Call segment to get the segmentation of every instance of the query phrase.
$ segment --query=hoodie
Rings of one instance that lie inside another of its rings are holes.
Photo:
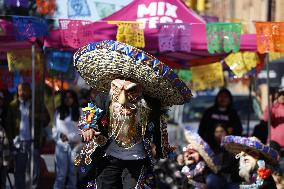
[[[198,133],[211,147],[214,146],[214,133],[216,125],[220,124],[224,125],[227,130],[227,131],[232,130],[227,134],[234,135],[241,135],[243,130],[242,126],[241,121],[236,111],[232,106],[233,100],[231,93],[226,89],[221,89],[217,95],[215,99],[215,104],[211,107],[206,110],[203,115],[199,126]],[[229,104],[227,108],[222,110],[222,109],[218,107],[218,101],[217,103],[218,96],[222,93],[226,93],[228,96],[230,100]]]

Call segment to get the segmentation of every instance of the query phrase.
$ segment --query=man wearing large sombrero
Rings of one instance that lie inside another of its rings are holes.
[[[236,154],[236,158],[239,159],[239,175],[246,181],[240,185],[240,189],[276,189],[276,185],[272,177],[272,172],[271,167],[277,164],[278,154],[274,149],[261,143],[257,138],[253,137],[248,138],[244,137],[236,136],[227,136],[223,138],[222,143],[226,150],[232,153]]]
[[[225,184],[221,177],[217,175],[220,168],[220,161],[214,153],[206,142],[196,133],[186,128],[184,129],[185,136],[186,141],[187,139],[188,144],[183,150],[185,165],[182,169],[182,173],[187,176],[188,182],[192,187],[190,188],[197,189],[221,189],[225,187]]]
[[[152,56],[141,50],[126,44],[114,41],[103,41],[96,43],[91,43],[79,49],[74,56],[74,64],[83,79],[92,87],[98,91],[109,94],[109,98],[94,104],[90,103],[88,108],[84,109],[84,113],[79,126],[82,131],[83,140],[88,141],[76,162],[78,164],[85,163],[91,165],[92,160],[96,164],[93,179],[95,179],[97,188],[101,189],[116,188],[154,188],[153,179],[148,170],[153,164],[151,150],[151,144],[155,144],[157,158],[166,158],[168,154],[172,152],[173,148],[168,144],[166,113],[164,109],[175,104],[182,104],[190,100],[191,92],[170,68]],[[82,171],[86,171],[82,166]]]

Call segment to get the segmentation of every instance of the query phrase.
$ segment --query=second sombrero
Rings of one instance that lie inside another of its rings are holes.
[[[229,135],[231,136],[225,136],[222,140],[222,144],[225,148],[228,151],[232,153],[237,154],[243,151],[249,154],[253,152],[255,153],[253,154],[260,154],[264,160],[266,160],[272,164],[277,164],[278,159],[278,155],[277,151],[272,148],[261,143],[257,138],[253,137],[248,137],[250,138],[237,136]]]

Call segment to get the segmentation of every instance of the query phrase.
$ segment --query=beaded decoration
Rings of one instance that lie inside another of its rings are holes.
[[[89,102],[88,105],[88,107],[82,108],[83,114],[79,122],[78,126],[81,131],[84,131],[91,128],[95,129],[95,128],[97,125],[97,121],[103,111],[99,108],[98,108],[91,102]]]
[[[169,158],[170,155],[172,155],[176,148],[172,146],[171,147],[168,140],[167,123],[168,119],[166,114],[162,114],[160,120],[160,125],[161,139],[162,153],[164,158]]]
[[[79,122],[78,126],[81,131],[85,131],[89,129],[93,129],[98,130],[97,120],[99,119],[103,111],[95,106],[91,101],[86,108],[82,108],[83,114]],[[86,165],[90,165],[92,161],[91,156],[98,146],[102,146],[106,144],[107,140],[107,138],[102,135],[93,138],[83,146],[82,150],[81,150],[79,155],[78,153],[73,163],[77,166],[79,166],[83,158]]]

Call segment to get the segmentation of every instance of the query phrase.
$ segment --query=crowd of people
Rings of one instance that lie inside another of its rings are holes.
[[[107,41],[93,47],[81,48],[75,55],[75,66],[86,81],[93,84],[91,90],[81,90],[78,97],[77,93],[72,90],[61,91],[60,103],[52,114],[48,111],[43,102],[36,98],[35,106],[34,123],[32,119],[31,86],[27,83],[22,83],[18,85],[15,99],[9,102],[5,92],[0,92],[0,163],[1,169],[0,180],[1,188],[5,188],[6,178],[9,171],[14,173],[16,189],[31,188],[40,188],[40,151],[44,144],[43,129],[52,124],[52,138],[55,144],[55,174],[54,189],[70,188],[96,188],[100,189],[117,188],[143,188],[184,189],[188,188],[201,189],[220,189],[251,188],[274,189],[279,182],[278,178],[283,174],[283,168],[284,128],[284,89],[279,89],[270,109],[266,108],[261,123],[266,126],[268,119],[268,111],[271,115],[271,138],[270,145],[265,145],[267,139],[262,137],[263,133],[259,131],[260,127],[255,127],[254,137],[242,137],[242,124],[236,110],[233,106],[233,97],[228,89],[221,89],[217,95],[214,105],[205,111],[200,122],[198,133],[194,133],[188,128],[183,128],[187,144],[180,153],[169,144],[167,136],[167,112],[164,107],[187,102],[191,96],[190,90],[177,78],[172,79],[169,86],[168,79],[155,70],[147,70],[153,73],[143,76],[143,69],[149,69],[143,64],[133,65],[129,58],[138,58],[140,62],[146,60],[139,51],[121,55],[121,49],[131,50],[126,44]],[[113,52],[119,61],[115,63],[110,59],[105,57],[105,49]],[[91,64],[84,65],[85,55],[99,67],[87,67]],[[121,72],[119,65],[124,62],[128,64],[130,72]],[[30,171],[31,158],[33,161],[33,173],[31,178]],[[101,68],[111,69],[113,75],[106,76],[109,70],[101,70]],[[153,57],[144,54],[148,60],[156,61]],[[107,84],[109,85],[108,93],[102,92]],[[166,94],[164,86],[168,86]],[[115,44],[110,48],[111,43]]]
[[[5,188],[7,173],[14,165],[15,183],[16,188],[23,188],[23,186],[29,184],[26,180],[29,173],[29,160],[31,156],[31,137],[30,126],[31,98],[31,90],[29,84],[23,83],[18,86],[16,99],[7,104],[4,92],[0,92],[0,148],[1,154],[0,158],[1,170],[1,188]],[[77,130],[77,126],[82,113],[81,108],[87,105],[90,99],[103,102],[104,95],[101,94],[97,96],[97,91],[84,89],[79,92],[80,99],[73,90],[68,90],[61,92],[61,98],[60,105],[57,107],[53,116],[52,126],[52,136],[55,142],[55,161],[56,175],[54,185],[56,189],[64,188],[65,184],[68,188],[77,188],[78,170],[74,164],[75,155],[82,147],[82,140]],[[209,176],[210,170],[205,177],[207,188],[238,188],[243,179],[239,175],[239,171],[238,160],[222,146],[222,138],[229,135],[241,136],[242,132],[242,127],[240,119],[232,106],[233,97],[227,89],[221,89],[217,95],[214,106],[207,109],[204,113],[200,123],[198,133],[210,147],[220,161],[221,166],[217,177],[213,176]],[[154,170],[159,188],[189,188],[193,186],[188,183],[187,175],[183,173],[185,169],[184,167],[190,164],[194,159],[196,151],[186,146],[182,153],[177,153],[172,157],[167,159],[157,160]],[[281,129],[282,125],[284,97],[284,90],[279,89],[271,108],[271,136],[273,148],[278,150],[279,154],[283,159],[283,141],[281,137],[283,133]],[[39,105],[36,105],[35,127],[34,170],[32,181],[34,188],[38,188],[40,169],[40,148],[42,144],[42,128],[39,126],[47,127],[50,118],[45,107],[41,110]],[[281,166],[276,167],[274,174],[276,179],[281,177],[283,169],[283,160],[280,161]],[[264,113],[262,122],[265,128],[268,114],[266,109]],[[258,138],[258,131],[256,126],[254,133]],[[152,146],[155,155],[155,145]],[[260,128],[261,130],[267,132],[264,128]],[[10,162],[12,158],[15,162]],[[38,114],[43,111],[42,115]]]
[[[207,188],[239,188],[240,183],[244,180],[240,177],[239,168],[239,163],[234,154],[227,150],[222,143],[225,137],[231,135],[238,136],[242,136],[242,125],[236,110],[232,106],[233,98],[230,92],[226,89],[221,89],[217,95],[213,106],[208,108],[204,113],[200,122],[198,133],[210,147],[220,162],[220,168],[218,172],[218,178],[214,180],[209,177],[211,179],[206,180]],[[273,169],[273,177],[278,185],[278,188],[283,188],[283,169],[284,171],[283,162],[283,118],[284,90],[280,88],[272,94],[274,98],[271,102],[272,104],[270,112],[271,114],[271,139],[268,144],[279,153],[279,162]],[[158,175],[162,175],[163,179],[166,183],[168,180],[168,188],[188,188],[188,183],[181,179],[179,172],[182,172],[182,167],[187,164],[188,154],[192,154],[192,160],[195,155],[191,148],[191,150],[186,150],[182,153],[178,154],[176,160],[170,162],[176,164],[171,166],[164,166],[171,163],[161,162],[161,168]],[[263,117],[260,121],[260,124],[255,126],[252,136],[259,142],[266,144],[268,137],[267,120],[268,122],[268,108],[266,108],[264,112]],[[267,185],[266,188],[275,188],[271,185]],[[169,179],[164,179],[168,176],[177,180]],[[219,184],[211,184],[212,181]],[[163,170],[163,174],[160,174],[161,170]]]

